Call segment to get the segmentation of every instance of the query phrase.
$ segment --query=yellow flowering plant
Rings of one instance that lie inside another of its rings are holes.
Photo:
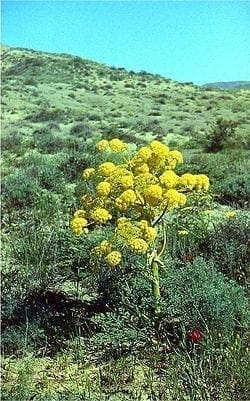
[[[119,139],[115,138],[109,141],[104,139],[98,142],[96,146],[99,151],[108,156],[108,160],[101,163],[97,166],[85,169],[82,175],[86,188],[85,194],[81,197],[82,207],[74,213],[71,223],[71,230],[77,235],[86,235],[90,227],[109,224],[113,228],[111,240],[102,242],[91,250],[92,254],[112,269],[118,267],[122,262],[123,254],[128,251],[134,254],[143,254],[147,256],[147,267],[152,273],[153,293],[157,306],[160,295],[159,268],[162,264],[160,258],[166,248],[166,229],[163,222],[165,213],[185,206],[188,195],[195,191],[201,191],[209,189],[209,178],[202,174],[185,174],[178,176],[174,171],[177,165],[183,163],[183,155],[177,150],[170,150],[168,146],[160,141],[154,140],[148,145],[129,153],[129,146]]]

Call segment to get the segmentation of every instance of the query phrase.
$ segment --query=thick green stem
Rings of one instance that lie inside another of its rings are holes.
[[[159,275],[159,268],[158,264],[154,259],[152,262],[153,280],[153,293],[155,300],[155,312],[158,313],[160,312],[160,308],[158,302],[159,304],[160,294]]]

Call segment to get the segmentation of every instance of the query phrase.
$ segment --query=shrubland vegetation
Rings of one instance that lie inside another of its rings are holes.
[[[156,75],[109,67],[76,57],[35,52],[31,50],[3,48],[2,104],[3,116],[2,153],[2,352],[3,376],[2,399],[7,401],[116,400],[197,400],[212,401],[247,400],[248,376],[248,350],[247,346],[248,302],[246,289],[248,276],[248,214],[247,209],[249,180],[248,171],[249,90],[223,91],[175,82]],[[112,169],[108,172],[103,166],[107,161],[121,166],[117,176]],[[158,166],[156,158],[151,160],[155,145],[163,157]],[[154,176],[143,187],[143,177],[149,173]],[[210,187],[204,176],[209,176]],[[171,172],[163,177],[165,169]],[[202,173],[203,181],[197,178]]]

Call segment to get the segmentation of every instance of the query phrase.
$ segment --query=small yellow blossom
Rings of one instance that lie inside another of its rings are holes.
[[[161,186],[157,185],[149,185],[144,194],[145,198],[146,201],[149,205],[154,206],[158,205],[161,201],[163,192]]]
[[[140,220],[139,222],[139,226],[141,230],[146,230],[148,228],[149,224],[150,223],[146,220]]]
[[[129,245],[134,252],[141,253],[145,253],[147,251],[148,247],[148,245],[146,241],[140,238],[135,238],[129,241]]]
[[[179,193],[179,202],[178,200],[179,206],[183,207],[184,205],[185,207],[186,201],[187,203],[187,198],[185,194]]]
[[[123,176],[122,176],[120,180],[121,184],[124,189],[132,188],[134,183],[133,176],[131,175],[125,175]]]
[[[119,153],[124,151],[125,149],[126,151],[126,145],[119,139],[115,138],[110,141],[109,140],[109,145],[112,151]]]
[[[157,232],[155,228],[153,227],[149,227],[145,230],[142,230],[142,235],[144,240],[148,242],[152,242],[156,239],[157,235]]]
[[[82,178],[85,180],[89,180],[95,173],[95,169],[93,168],[87,168],[83,171]]]
[[[142,174],[149,173],[149,166],[145,163],[144,163],[140,165],[135,168],[135,173],[138,174]]]
[[[107,162],[100,164],[98,168],[98,173],[103,176],[107,176],[105,177],[111,176],[114,172],[116,168],[115,164],[111,162]]]
[[[86,215],[86,211],[81,209],[80,209],[76,211],[75,211],[73,215],[74,218],[79,217],[84,218]]]
[[[92,202],[93,202],[93,198],[90,195],[86,194],[81,197],[81,201],[84,206],[91,206]]]
[[[183,163],[183,157],[182,153],[176,150],[173,150],[169,152],[168,157],[172,159],[177,160],[175,161],[179,164]]]
[[[125,217],[121,217],[117,219],[117,225],[122,224],[123,224],[128,221],[129,221],[129,219]]]
[[[100,250],[101,250],[102,254],[106,255],[112,251],[112,245],[109,241],[105,240],[101,242],[99,246]]]
[[[86,219],[81,217],[74,217],[71,222],[71,228],[73,232],[77,235],[82,235],[80,234],[87,233],[88,231],[88,229],[86,227],[88,223]]]
[[[97,146],[97,148],[99,151],[103,151],[109,148],[109,142],[106,140],[102,140],[98,142],[96,146]]]
[[[179,229],[178,234],[184,236],[188,234],[190,232],[187,230],[180,230]]]
[[[160,177],[160,182],[162,185],[163,186],[167,188],[173,188],[177,185],[179,181],[179,177],[171,170],[166,170]]]
[[[122,256],[120,252],[118,251],[112,251],[107,255],[105,259],[106,259],[108,265],[112,267],[114,267],[120,264]]]
[[[233,218],[237,215],[236,211],[227,211],[229,212],[225,212],[224,216],[227,218]]]
[[[182,187],[192,190],[195,187],[196,183],[196,179],[194,175],[187,173],[185,174],[184,174],[180,177],[179,182]]]
[[[141,147],[137,153],[137,156],[144,162],[146,162],[152,155],[152,150],[150,148],[146,147]]]
[[[150,144],[150,148],[152,149],[153,153],[161,158],[168,156],[169,152],[169,147],[159,141],[155,140],[153,140]]]
[[[118,208],[123,211],[127,210],[129,207],[130,206],[134,204],[136,200],[136,196],[135,192],[131,189],[129,189],[125,191],[116,199],[115,203]]]
[[[203,190],[201,189],[208,190],[210,183],[209,184],[209,179],[206,175],[202,174],[199,174],[194,176],[196,181],[195,188],[198,190]]]
[[[183,194],[174,189],[168,189],[163,195],[163,196],[167,203],[168,207],[168,209],[172,209],[180,206],[184,206],[186,202],[186,196]]]
[[[108,211],[106,209],[102,208],[97,208],[92,211],[91,211],[90,215],[93,220],[98,223],[104,223],[108,221],[108,220],[112,218],[112,217]]]
[[[115,230],[115,233],[116,239],[121,241],[124,243],[128,244],[129,242],[132,238],[136,238],[140,236],[140,229],[136,226],[128,219],[126,221],[120,222],[117,226]]]
[[[96,188],[96,191],[99,196],[108,196],[111,190],[111,186],[109,182],[103,181],[99,183]]]

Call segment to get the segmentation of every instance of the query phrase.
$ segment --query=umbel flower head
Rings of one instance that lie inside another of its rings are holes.
[[[117,138],[115,138],[109,141],[107,140],[102,140],[98,142],[96,146],[99,151],[111,150],[112,151],[118,153],[124,152],[127,148],[127,146],[124,142]]]
[[[109,140],[103,139],[97,143],[97,148],[102,154],[102,162],[98,165],[84,169],[82,177],[86,187],[81,197],[82,208],[75,212],[71,224],[71,229],[77,235],[83,235],[96,226],[104,226],[108,224],[114,230],[109,241],[105,240],[93,248],[93,254],[109,266],[114,267],[119,265],[122,260],[122,253],[126,250],[130,252],[143,254],[154,249],[159,233],[155,225],[167,212],[185,205],[190,194],[195,191],[206,191],[209,187],[209,179],[206,175],[200,174],[193,175],[188,173],[178,176],[174,170],[179,164],[183,163],[183,155],[177,150],[170,150],[167,145],[157,140],[153,140],[148,146],[143,146],[129,155],[129,147],[118,138]]]

